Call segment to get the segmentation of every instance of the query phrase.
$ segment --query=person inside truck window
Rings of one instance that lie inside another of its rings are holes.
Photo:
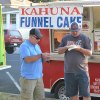
[[[58,42],[57,38],[54,38],[54,41],[55,49],[57,49],[60,43]]]
[[[84,7],[83,10],[83,21],[89,21],[90,19],[90,11],[88,7]]]
[[[79,96],[82,96],[83,98],[83,100],[88,100],[92,99],[90,97],[90,84],[89,84],[90,82],[88,70],[88,56],[91,56],[92,54],[92,50],[91,41],[88,37],[81,33],[81,29],[80,28],[76,22],[74,22],[71,24],[70,31],[71,31],[70,34],[68,34],[62,38],[62,40],[59,46],[58,51],[59,54],[63,54],[63,53],[65,54],[64,59],[64,74],[65,84],[66,96],[71,98],[71,100],[79,100]]]
[[[43,68],[42,62],[44,61],[48,61],[46,60],[50,59],[50,54],[48,53],[42,53],[42,52],[39,45],[38,44],[38,43],[42,37],[42,35],[38,29],[31,29],[29,35],[29,39],[25,41],[21,44],[20,49],[21,65],[21,75],[20,80],[21,90],[20,95],[21,93],[21,100],[45,100],[44,86],[42,76],[43,78],[42,68],[43,70],[42,66]]]

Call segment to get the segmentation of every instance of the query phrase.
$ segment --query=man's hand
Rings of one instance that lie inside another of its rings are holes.
[[[74,45],[76,44],[72,45],[66,46],[68,49],[68,51],[75,49],[76,50],[80,49],[80,45]]]
[[[43,62],[48,61],[50,61],[50,53],[49,53],[45,52],[47,53],[42,53],[42,56]]]
[[[92,50],[85,49],[83,48],[79,45],[69,45],[71,46],[66,46],[67,49],[68,47],[68,51],[75,49],[76,50],[82,53],[87,56],[91,56],[92,54]]]

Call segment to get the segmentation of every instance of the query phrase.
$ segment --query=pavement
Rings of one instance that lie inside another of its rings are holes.
[[[20,98],[19,94],[14,94],[8,93],[0,92],[0,100],[20,100],[20,99],[19,96]],[[46,98],[46,100],[60,100],[58,99],[50,98]]]

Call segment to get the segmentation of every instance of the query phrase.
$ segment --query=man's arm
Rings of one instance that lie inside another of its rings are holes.
[[[83,47],[79,47],[79,48],[74,49],[82,53],[87,56],[91,56],[92,54],[92,50],[81,48]]]
[[[39,54],[35,56],[29,56],[24,58],[24,60],[28,63],[37,61],[38,59],[42,58],[42,54]]]
[[[81,48],[83,47],[77,46],[78,47],[74,49],[82,53],[87,56],[91,56],[92,54],[92,50]],[[65,46],[63,47],[59,47],[58,50],[58,54],[62,54],[65,53],[66,49],[67,50],[69,49]]]
[[[58,54],[62,54],[65,53],[66,49],[67,50],[69,49],[65,46],[63,47],[59,47],[58,50]]]
[[[24,59],[27,63],[34,62],[41,58],[43,61],[44,62],[50,60],[50,53],[41,53],[43,54],[39,54],[35,56],[29,56],[24,58]]]

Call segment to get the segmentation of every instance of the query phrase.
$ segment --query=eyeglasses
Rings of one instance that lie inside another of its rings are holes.
[[[40,40],[40,38],[38,36],[34,35],[32,36],[34,37],[38,40]]]

